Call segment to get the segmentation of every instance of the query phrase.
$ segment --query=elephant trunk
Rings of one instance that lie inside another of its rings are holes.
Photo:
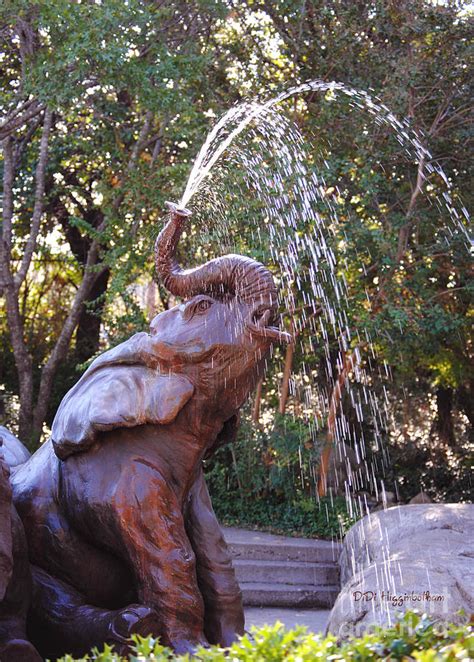
[[[168,203],[171,210],[171,217],[157,238],[155,247],[156,271],[159,278],[168,291],[177,296],[190,297],[199,294],[208,294],[216,298],[236,297],[238,301],[251,304],[255,312],[269,310],[268,321],[274,321],[277,308],[277,290],[271,273],[260,263],[250,258],[239,255],[228,255],[216,258],[196,268],[183,270],[177,262],[175,255],[178,242],[184,228],[186,217],[191,213]]]

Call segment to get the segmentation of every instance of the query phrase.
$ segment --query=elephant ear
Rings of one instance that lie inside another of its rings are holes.
[[[184,376],[172,374],[163,374],[142,365],[110,365],[87,371],[75,386],[65,396],[58,410],[52,426],[52,441],[56,455],[62,460],[72,454],[86,450],[97,441],[99,433],[119,428],[128,428],[146,424],[167,424],[173,421],[194,392],[194,385]]]
[[[7,466],[3,459],[1,444],[0,439],[0,603],[4,596],[13,571],[12,542],[12,519],[11,515],[12,503],[12,493],[9,478],[9,471]]]

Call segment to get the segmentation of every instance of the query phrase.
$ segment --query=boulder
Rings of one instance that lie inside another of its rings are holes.
[[[396,505],[397,501],[396,496],[394,492],[384,490],[379,496],[379,499],[376,504],[371,510],[371,512],[375,512],[380,510],[384,510],[392,507]]]
[[[388,625],[395,623],[397,613],[415,609],[427,613],[434,621],[463,623],[474,610],[474,506],[469,504],[419,504],[395,507],[367,515],[350,529],[345,539],[340,559],[342,589],[331,612],[327,630],[337,636],[359,635],[375,624]]]

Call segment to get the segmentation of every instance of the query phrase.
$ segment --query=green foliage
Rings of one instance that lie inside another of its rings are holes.
[[[77,375],[77,368],[103,347],[112,345],[144,326],[144,310],[138,311],[136,287],[152,279],[153,266],[150,257],[165,199],[178,199],[191,159],[211,123],[204,111],[222,108],[217,85],[210,89],[206,82],[211,74],[219,75],[213,61],[214,46],[209,35],[227,11],[224,2],[209,0],[153,3],[112,1],[103,3],[11,0],[1,4],[0,113],[8,118],[31,104],[45,104],[54,112],[49,142],[42,221],[29,275],[19,295],[25,343],[32,357],[33,382],[37,394],[42,368],[53,352],[84,275],[87,256],[94,239],[101,243],[94,271],[108,273],[82,307],[92,315],[82,314],[77,324],[77,337],[90,333],[89,349],[84,354],[73,337],[57,378],[47,418],[49,424],[59,400]],[[11,134],[15,153],[15,213],[12,220],[12,261],[15,270],[30,232],[41,131],[41,112],[20,124]],[[7,392],[19,393],[17,367],[13,363],[11,342],[2,343],[0,381]],[[8,326],[1,301],[0,336],[8,338]],[[95,314],[99,323],[89,324]],[[32,406],[25,416],[33,416]],[[227,93],[224,104],[232,100]],[[0,172],[4,165],[0,154]]]
[[[270,76],[291,75],[264,56],[264,49],[255,38],[258,29],[248,16],[248,10],[261,10],[271,21],[270,31],[279,46],[280,58],[297,79],[336,80],[378,96],[401,120],[405,118],[446,172],[456,210],[452,215],[443,203],[447,184],[434,172],[425,171],[421,191],[415,193],[419,162],[398,143],[394,129],[378,122],[361,108],[354,109],[343,95],[331,98],[313,94],[288,109],[312,147],[310,167],[325,179],[326,194],[336,210],[338,225],[330,243],[347,284],[349,325],[360,349],[363,363],[369,365],[373,387],[382,397],[384,360],[393,378],[387,387],[392,430],[384,430],[385,451],[402,471],[404,482],[398,485],[402,498],[410,498],[424,486],[436,499],[469,499],[470,480],[465,461],[473,445],[468,433],[473,424],[472,317],[473,284],[471,260],[462,231],[450,236],[457,223],[455,215],[463,216],[461,207],[472,208],[472,175],[469,169],[468,136],[472,136],[472,80],[467,63],[472,60],[472,7],[462,1],[435,3],[419,0],[357,3],[334,0],[310,0],[302,6],[300,0],[254,1],[239,13],[244,32],[240,49],[250,59],[265,61],[265,66],[248,67],[240,82],[241,87],[255,89]],[[295,374],[304,369],[319,393],[332,388],[325,375],[323,346],[314,327],[308,324],[300,337],[314,346],[314,352],[303,354],[297,348],[293,365]],[[428,465],[404,462],[413,445],[418,446]],[[302,306],[311,294],[304,282],[294,307]],[[300,233],[311,233],[314,229],[302,219]],[[376,356],[372,356],[364,332],[373,339]],[[272,392],[278,385],[275,373],[266,387]],[[339,338],[330,337],[331,351],[337,352]],[[449,390],[448,406],[442,406],[443,388]],[[364,422],[365,437],[371,439],[370,420]],[[318,211],[327,219],[328,207],[322,203]],[[378,470],[376,479],[386,481],[385,469]],[[350,406],[343,411],[349,417]]]
[[[341,497],[313,499],[305,499],[275,502],[271,498],[241,499],[235,495],[231,498],[222,494],[213,495],[213,506],[217,516],[222,524],[269,532],[289,536],[315,538],[341,539],[356,520],[349,516],[345,500]]]
[[[469,439],[469,435],[463,430],[457,431],[457,438],[460,440],[455,448],[447,448],[434,446],[429,440],[429,436],[423,428],[423,420],[420,420],[418,430],[409,440],[393,440],[389,447],[390,461],[385,473],[385,484],[390,485],[396,484],[399,497],[402,502],[407,501],[422,491],[436,502],[445,503],[471,503],[473,491],[472,482],[472,445]],[[419,418],[424,420],[426,425],[426,415],[425,407],[418,401],[420,405]]]
[[[268,429],[256,429],[245,416],[237,438],[231,447],[222,447],[206,464],[206,477],[216,515],[223,524],[270,531],[287,535],[330,538],[341,537],[355,521],[349,516],[344,498],[318,498],[315,492],[314,473],[319,454],[308,434],[306,425],[298,419],[277,415]]]
[[[134,651],[129,658],[130,662],[146,661],[167,662],[189,662],[193,660],[204,662],[225,662],[229,660],[241,662],[312,662],[316,659],[338,661],[354,660],[358,662],[417,660],[421,662],[446,662],[474,659],[474,636],[471,627],[466,626],[433,624],[425,615],[421,616],[413,612],[407,612],[392,628],[376,628],[369,634],[340,642],[333,636],[308,633],[304,627],[298,627],[287,631],[280,622],[259,629],[252,627],[249,634],[242,637],[228,649],[212,646],[206,649],[198,648],[194,655],[174,655],[170,649],[162,646],[156,639],[134,636]],[[75,662],[125,662],[125,658],[112,652],[107,645],[102,653],[95,651]],[[65,656],[59,662],[74,662],[72,656]]]

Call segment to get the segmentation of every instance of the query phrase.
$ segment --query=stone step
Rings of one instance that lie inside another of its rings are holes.
[[[317,586],[338,585],[339,581],[339,567],[333,563],[310,563],[299,561],[288,561],[245,559],[236,558],[233,563],[239,583],[247,582],[268,583],[280,583],[289,585],[300,584]]]
[[[242,592],[244,606],[307,608],[331,608],[334,604],[339,592],[339,586],[318,586],[303,584],[290,585],[277,583],[244,582],[240,584]]]
[[[244,531],[230,527],[225,527],[223,532],[233,559],[271,560],[282,561],[296,561],[312,563],[326,563],[337,562],[341,551],[341,544],[324,540],[297,538],[293,538],[265,533],[250,531]]]

